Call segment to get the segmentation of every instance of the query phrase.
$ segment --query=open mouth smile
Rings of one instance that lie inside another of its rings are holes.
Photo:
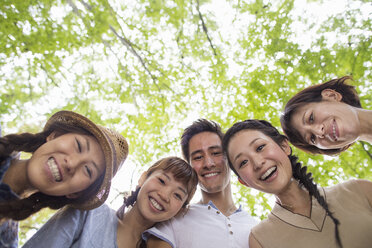
[[[150,202],[152,206],[156,209],[160,211],[163,211],[164,210],[163,206],[154,199],[155,198],[149,197]]]
[[[202,175],[203,177],[207,178],[211,177],[216,176],[220,173],[216,172],[212,172],[210,173],[209,173]]]
[[[62,180],[62,176],[58,168],[58,166],[54,158],[52,157],[48,159],[47,163],[53,177],[56,182],[61,182]]]
[[[277,170],[277,166],[274,166],[270,168],[259,178],[261,181],[265,181],[271,177]]]

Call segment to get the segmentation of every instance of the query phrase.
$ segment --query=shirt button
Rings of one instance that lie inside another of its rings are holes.
[[[228,227],[231,227],[231,224],[228,224]]]
[[[216,211],[217,214],[220,214],[220,211]]]
[[[208,210],[212,209],[211,208],[211,206],[208,206]]]
[[[232,231],[228,232],[232,235],[233,235],[233,232]]]

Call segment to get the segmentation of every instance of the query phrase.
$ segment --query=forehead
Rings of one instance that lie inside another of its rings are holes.
[[[240,144],[243,144],[248,145],[258,139],[264,139],[266,140],[270,138],[260,131],[256,130],[246,130],[248,129],[237,132],[232,138],[229,144],[229,150],[233,148],[234,147],[240,147]]]
[[[215,147],[217,146],[221,147],[222,143],[220,138],[216,133],[210,132],[202,132],[195,135],[190,139],[189,144],[189,152],[190,154],[198,150],[206,150],[211,147]]]

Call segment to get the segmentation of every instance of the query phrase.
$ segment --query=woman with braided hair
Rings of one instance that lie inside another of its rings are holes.
[[[309,247],[351,247],[368,248],[372,243],[371,229],[372,225],[372,182],[365,180],[352,180],[327,188],[318,187],[313,181],[311,174],[306,172],[306,166],[302,166],[293,154],[286,137],[282,135],[268,121],[252,119],[236,123],[226,132],[223,141],[223,145],[229,165],[238,177],[242,184],[266,193],[275,194],[276,203],[268,217],[252,229],[249,239],[249,247],[253,248],[258,247],[271,248],[278,247],[295,248],[300,247],[304,248]]]
[[[96,247],[98,248],[147,247],[141,236],[144,231],[159,222],[167,220],[179,213],[183,213],[187,205],[193,196],[197,185],[197,175],[189,164],[185,161],[177,157],[168,157],[159,160],[154,164],[145,172],[141,176],[136,190],[125,200],[123,206],[116,212],[105,205],[90,211],[82,211],[74,209],[63,209],[53,216],[22,248],[30,248],[34,247],[41,248],[62,248],[71,247],[75,248]]]
[[[25,219],[31,215],[46,207],[57,209],[67,206],[86,210],[98,207],[106,200],[109,192],[111,180],[126,159],[128,152],[128,146],[124,137],[116,132],[95,124],[87,118],[77,113],[69,111],[59,111],[48,120],[42,132],[34,134],[28,133],[6,135],[0,138],[0,247],[17,247],[17,232],[18,228],[17,221]],[[19,159],[18,151],[31,153],[31,157],[27,159]]]

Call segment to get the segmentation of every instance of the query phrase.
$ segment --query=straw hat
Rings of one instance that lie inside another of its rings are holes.
[[[112,178],[120,168],[124,162],[128,154],[128,145],[125,138],[117,132],[104,127],[97,125],[87,118],[75,112],[62,110],[56,113],[48,120],[44,128],[44,131],[49,130],[53,124],[57,123],[70,126],[76,126],[84,129],[91,133],[98,141],[103,151],[106,165],[103,180],[97,191],[97,186],[93,192],[89,192],[87,196],[82,196],[83,200],[69,205],[75,208],[86,210],[92,209],[97,207],[104,203],[109,193]]]

